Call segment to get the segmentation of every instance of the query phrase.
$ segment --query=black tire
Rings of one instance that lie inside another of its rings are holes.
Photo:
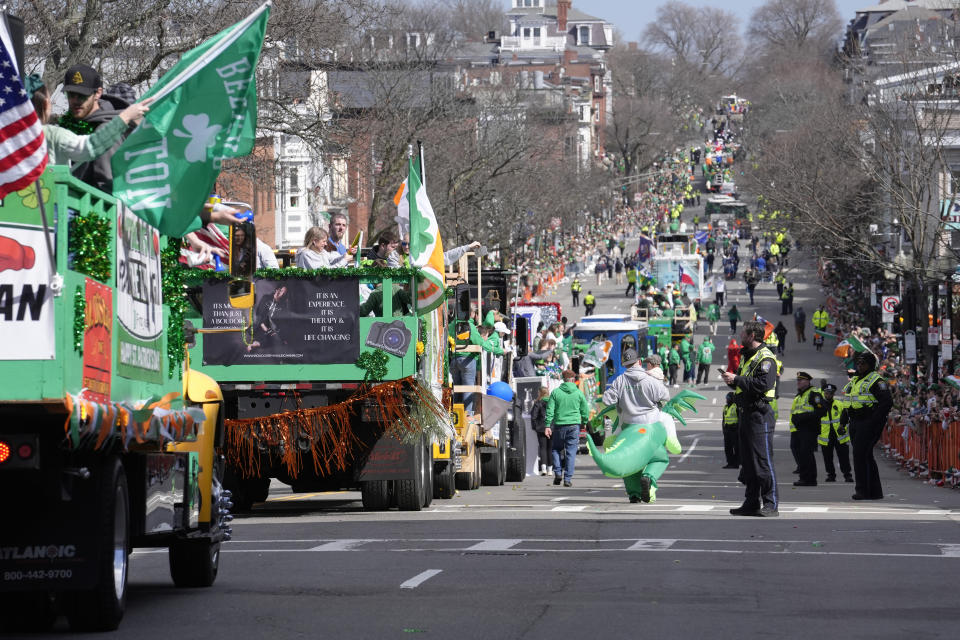
[[[507,459],[507,443],[503,433],[503,427],[501,430],[501,437],[499,440],[499,457],[500,459],[498,481],[498,486],[502,486],[506,482]]]
[[[99,472],[95,509],[98,533],[97,584],[93,589],[73,594],[68,607],[67,615],[72,631],[111,631],[116,629],[122,619],[126,605],[129,539],[129,498],[125,474],[120,460],[114,456],[105,461]]]
[[[454,497],[456,488],[455,479],[456,474],[454,462],[450,460],[451,461],[435,463],[434,488],[434,499],[450,499]],[[437,466],[442,466],[442,470],[438,473],[436,470]]]
[[[362,503],[365,510],[372,511],[380,511],[389,509],[391,501],[390,481],[363,481],[361,485]]]
[[[395,481],[397,504],[400,510],[409,511],[418,511],[423,508],[426,490],[425,482],[426,478],[426,472],[424,466],[424,455],[422,443],[412,447],[413,457],[413,474],[412,478]]]
[[[33,633],[49,631],[56,620],[57,616],[53,601],[52,594],[45,592],[7,592],[0,597],[0,632],[10,633],[17,632],[28,632]]]
[[[503,471],[501,463],[503,456],[503,442],[501,438],[500,445],[495,449],[485,448],[480,455],[481,459],[481,481],[484,486],[499,486]]]
[[[469,489],[472,490],[478,490],[481,485],[481,459],[479,451],[475,446],[474,463],[474,470],[471,477],[471,483]]]
[[[424,495],[423,508],[429,508],[434,497],[434,490],[435,482],[434,473],[435,471],[433,457],[433,444],[427,443],[424,448],[423,466],[425,474],[424,479]]]
[[[181,540],[177,539],[171,543],[168,557],[171,576],[175,585],[180,588],[196,588],[209,587],[215,582],[218,572],[219,559],[221,546],[219,542],[213,542],[209,539],[197,539]]]
[[[507,459],[506,472],[506,481],[517,482],[523,482],[526,472],[526,429],[523,423],[514,422],[512,425],[512,436],[510,440],[511,452]]]

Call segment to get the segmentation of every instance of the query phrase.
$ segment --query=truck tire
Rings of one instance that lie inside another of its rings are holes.
[[[413,478],[395,481],[397,504],[400,510],[409,511],[418,511],[423,508],[426,490],[426,474],[423,449],[422,443],[412,446],[414,458],[413,465]]]
[[[455,484],[455,468],[453,460],[446,462],[435,463],[443,467],[442,471],[437,474],[435,465],[434,486],[434,499],[451,499],[455,494],[456,487]]]
[[[73,594],[67,613],[71,629],[75,631],[112,631],[118,627],[126,607],[129,537],[129,518],[127,482],[123,467],[118,457],[111,457],[104,461],[97,480],[96,511],[99,547],[97,572],[98,578],[96,586],[91,590]]]
[[[525,424],[513,422],[512,426],[513,430],[510,444],[513,451],[507,458],[506,481],[517,482],[521,482],[524,480],[526,471],[526,433]]]
[[[482,468],[481,478],[483,486],[498,486],[502,484],[505,476],[505,460],[506,446],[502,432],[498,442],[498,447],[494,449],[485,448],[481,454],[481,464]]]
[[[471,478],[469,490],[478,490],[481,485],[481,458],[479,450],[475,447],[474,452],[474,470]]]
[[[362,503],[365,510],[372,511],[381,511],[389,509],[391,501],[390,481],[363,481],[361,485]]]
[[[269,494],[270,478],[244,478],[234,470],[228,467],[225,472],[224,488],[232,491],[233,513],[242,513],[249,512],[255,503],[266,501]]]
[[[175,585],[180,588],[198,588],[211,586],[217,578],[220,552],[220,542],[214,542],[209,539],[177,539],[172,542],[169,548],[169,565],[172,579]]]
[[[434,484],[435,480],[434,475],[435,471],[433,457],[433,445],[428,443],[424,445],[423,465],[425,475],[423,495],[424,494],[423,508],[429,508],[434,497]]]

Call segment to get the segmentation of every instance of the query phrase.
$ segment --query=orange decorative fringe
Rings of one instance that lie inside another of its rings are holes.
[[[272,448],[282,446],[282,462],[291,478],[297,478],[302,468],[304,454],[309,453],[314,470],[319,476],[346,469],[361,442],[354,432],[353,423],[360,410],[362,402],[369,401],[377,424],[386,425],[385,434],[401,440],[410,435],[421,433],[423,429],[415,420],[411,410],[419,405],[440,419],[447,419],[448,413],[440,403],[412,377],[363,387],[344,402],[329,406],[295,410],[257,418],[225,420],[226,449],[229,462],[246,477],[257,477],[261,476],[259,445],[264,444]]]

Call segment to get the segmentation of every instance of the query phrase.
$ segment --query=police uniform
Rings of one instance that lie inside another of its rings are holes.
[[[741,355],[741,364],[732,384],[739,416],[739,436],[741,472],[740,479],[746,486],[744,505],[730,511],[735,515],[777,515],[778,498],[773,460],[773,435],[776,419],[770,404],[774,400],[777,371],[776,358],[766,345],[761,344],[758,348],[751,350],[744,349]]]
[[[596,304],[596,300],[594,295],[589,292],[584,297],[583,303],[586,310],[585,316],[589,316],[593,314],[593,311]]]
[[[853,377],[844,388],[839,400],[842,407],[841,424],[848,426],[851,438],[854,476],[855,480],[854,500],[881,499],[883,495],[878,468],[872,451],[880,438],[886,423],[887,416],[892,406],[892,396],[888,383],[874,370],[864,375]]]
[[[825,412],[826,407],[822,395],[815,389],[810,386],[796,394],[791,407],[790,427],[795,430],[791,435],[792,442],[795,434],[797,464],[799,479],[794,486],[817,486],[817,468],[815,456],[817,445],[817,438],[821,429],[821,417]],[[811,376],[804,372],[799,372],[797,378],[811,380]]]
[[[826,482],[832,482],[836,481],[836,470],[833,459],[833,452],[836,451],[840,470],[847,482],[853,482],[849,454],[850,435],[846,427],[840,424],[840,418],[842,411],[841,403],[833,399],[824,398],[826,411],[821,418],[821,430],[817,440],[820,445],[826,473]],[[827,385],[824,390],[836,390],[835,385]]]
[[[734,393],[727,393],[727,404],[723,407],[722,422],[722,430],[726,463],[725,468],[739,468],[739,428],[738,430],[739,417]]]
[[[571,284],[572,307],[579,307],[579,297],[582,285],[579,278],[574,278]]]

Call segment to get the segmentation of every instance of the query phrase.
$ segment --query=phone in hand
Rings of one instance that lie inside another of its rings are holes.
[[[722,376],[721,377],[727,372],[724,369],[720,368],[717,369],[718,373]]]

